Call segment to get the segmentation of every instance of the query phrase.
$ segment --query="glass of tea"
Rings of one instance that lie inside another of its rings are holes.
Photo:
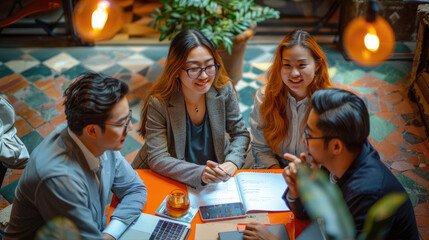
[[[188,210],[190,206],[190,202],[188,197],[185,191],[178,189],[176,189],[171,192],[168,197],[166,202],[167,210],[172,217],[179,218],[183,216]]]

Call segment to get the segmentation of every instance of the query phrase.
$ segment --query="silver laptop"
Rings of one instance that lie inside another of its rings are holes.
[[[143,213],[141,213],[140,217],[132,224],[128,228],[119,239],[122,240],[158,240],[156,239],[165,240],[171,239],[178,240],[186,240],[191,230],[190,225],[189,224],[160,217]]]

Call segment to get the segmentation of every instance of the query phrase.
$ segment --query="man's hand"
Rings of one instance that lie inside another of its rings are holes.
[[[228,178],[229,178],[228,173],[225,171],[232,171],[233,169],[229,164],[224,167],[228,169],[223,169],[223,168],[219,166],[219,164],[213,161],[209,160],[208,160],[205,167],[201,177],[202,181],[207,184],[208,183],[214,183],[218,182],[223,181]],[[223,165],[228,163],[229,162],[222,164]],[[231,164],[235,166],[232,162]]]
[[[290,162],[287,167],[285,167],[283,172],[283,176],[288,186],[289,190],[289,197],[293,199],[295,199],[299,198],[299,194],[297,186],[297,170],[298,164],[302,162],[306,162],[306,155],[303,153],[300,154],[301,159],[291,154],[285,153],[284,158],[290,161]]]
[[[103,239],[108,240],[116,240],[114,237],[109,234],[103,232],[102,235]]]
[[[279,240],[279,238],[270,232],[267,227],[263,224],[255,222],[247,223],[244,233],[243,239],[246,240]]]

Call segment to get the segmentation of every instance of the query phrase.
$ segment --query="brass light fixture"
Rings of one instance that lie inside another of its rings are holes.
[[[393,51],[395,46],[395,37],[391,26],[384,18],[378,15],[378,6],[375,0],[371,0],[367,2],[367,9],[366,16],[361,16],[352,20],[346,27],[343,37],[343,46],[349,56],[357,63],[363,66],[368,67],[376,66],[389,58]]]
[[[88,42],[93,42],[111,38],[122,26],[123,23],[122,12],[121,8],[117,6],[113,0],[82,0],[77,3],[73,13],[73,20],[74,26],[80,38]]]

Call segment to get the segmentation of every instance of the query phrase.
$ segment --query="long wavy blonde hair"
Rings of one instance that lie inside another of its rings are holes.
[[[146,134],[146,130],[145,126],[147,119],[147,112],[149,100],[151,96],[161,99],[167,99],[174,92],[180,90],[180,81],[178,78],[179,74],[186,62],[189,52],[196,47],[203,46],[210,52],[214,59],[215,63],[219,64],[219,70],[214,79],[213,86],[217,88],[222,88],[230,81],[231,81],[227,74],[222,61],[219,55],[210,41],[199,31],[192,29],[185,29],[175,36],[171,43],[167,59],[163,70],[160,76],[149,90],[147,95],[145,98],[143,108],[141,112],[141,125],[138,130],[141,136],[144,138]]]
[[[310,98],[314,92],[318,90],[332,87],[331,84],[328,73],[328,66],[325,54],[315,40],[306,32],[301,30],[297,30],[286,35],[276,50],[274,61],[267,72],[268,83],[266,85],[264,100],[260,106],[260,113],[263,120],[261,124],[263,124],[263,131],[266,143],[269,145],[272,151],[278,154],[278,145],[287,137],[288,127],[288,120],[286,115],[287,109],[287,101],[285,101],[289,88],[283,83],[281,75],[282,63],[282,54],[284,49],[288,49],[298,45],[304,48],[309,49],[316,62],[316,70],[314,79],[307,88],[307,93]]]

